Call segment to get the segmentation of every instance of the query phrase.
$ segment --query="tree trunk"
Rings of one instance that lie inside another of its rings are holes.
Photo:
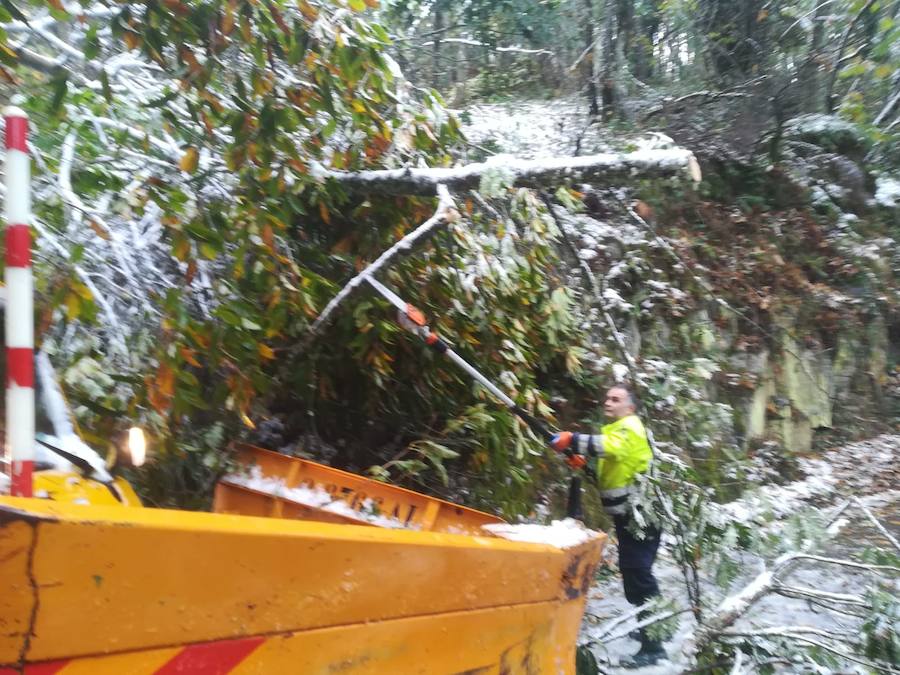
[[[699,166],[690,150],[680,149],[641,151],[629,153],[608,153],[578,157],[557,157],[534,160],[512,159],[505,164],[471,164],[457,168],[398,169],[351,172],[322,170],[322,177],[335,181],[351,194],[378,194],[428,196],[437,194],[438,187],[443,186],[454,192],[478,189],[483,175],[505,169],[509,184],[519,187],[541,188],[551,186],[587,183],[609,185],[630,184],[639,179],[684,176],[699,181]]]
[[[765,50],[762,25],[766,20],[761,0],[745,0],[739,4],[729,0],[703,0],[701,6],[703,13],[702,24],[707,43],[707,56],[716,74],[725,82],[747,77],[753,73],[760,64]]]
[[[820,3],[815,8],[809,53],[807,58],[798,71],[798,79],[804,89],[802,107],[803,111],[816,113],[821,111],[824,107],[823,92],[823,82],[824,50],[826,6]]]
[[[637,43],[633,51],[632,62],[635,76],[642,81],[650,80],[654,75],[656,70],[655,55],[655,39],[661,24],[660,0],[650,0],[646,3],[647,7],[638,18],[638,30]]]
[[[617,66],[615,36],[616,0],[606,0],[604,9],[603,48],[602,93],[602,101],[603,105],[602,116],[604,122],[609,121],[614,114],[617,106],[616,83]]]
[[[600,111],[597,94],[596,77],[596,57],[595,32],[594,28],[595,20],[593,0],[584,0],[585,10],[584,33],[585,49],[587,53],[583,58],[581,66],[582,77],[585,84],[585,89],[588,100],[589,110],[589,115],[592,120],[599,117]]]
[[[442,83],[441,70],[441,43],[442,33],[444,26],[444,8],[442,2],[436,2],[434,6],[434,16],[433,23],[434,37],[432,47],[432,87],[436,90],[440,91]]]

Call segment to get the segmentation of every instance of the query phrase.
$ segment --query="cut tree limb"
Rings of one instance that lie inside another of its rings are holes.
[[[522,160],[511,158],[507,161],[496,160],[453,168],[413,168],[365,171],[351,173],[320,169],[319,175],[335,181],[351,192],[419,196],[437,195],[438,186],[442,185],[454,192],[478,188],[482,177],[494,171],[507,175],[509,184],[520,187],[543,188],[554,185],[576,183],[607,184],[620,184],[632,182],[636,179],[684,176],[699,182],[701,176],[699,165],[691,152],[684,149],[666,149],[662,150],[645,150],[628,153],[609,153],[580,157],[558,157],[535,160]]]

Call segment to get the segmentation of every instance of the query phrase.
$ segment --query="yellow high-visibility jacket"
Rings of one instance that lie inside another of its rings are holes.
[[[576,442],[576,451],[597,456],[597,476],[604,510],[611,515],[625,515],[628,511],[628,498],[632,491],[632,486],[636,475],[647,471],[652,457],[652,452],[647,439],[647,433],[640,419],[632,414],[602,427],[600,434],[592,436],[580,435]]]

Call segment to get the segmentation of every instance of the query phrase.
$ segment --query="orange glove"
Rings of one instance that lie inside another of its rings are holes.
[[[587,463],[587,459],[582,455],[577,454],[573,454],[566,457],[566,462],[572,469],[579,470],[584,468]]]
[[[572,442],[574,434],[572,432],[564,431],[554,434],[549,443],[552,448],[559,452],[563,452],[568,449]]]

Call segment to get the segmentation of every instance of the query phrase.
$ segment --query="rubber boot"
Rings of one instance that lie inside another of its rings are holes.
[[[654,665],[660,661],[668,658],[660,640],[652,640],[642,636],[641,642],[641,646],[638,652],[631,657],[620,662],[620,667],[630,669],[639,668]]]

